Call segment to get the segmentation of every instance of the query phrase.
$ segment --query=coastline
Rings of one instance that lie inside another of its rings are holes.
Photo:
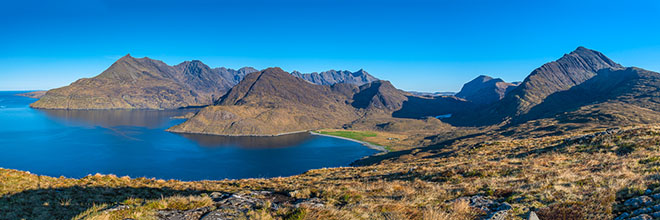
[[[256,134],[244,134],[240,135],[226,134],[219,134],[207,132],[187,132],[170,130],[169,128],[165,130],[165,131],[178,134],[189,134],[210,135],[216,136],[237,137],[272,137],[281,136],[309,132],[311,131],[304,130],[288,132],[281,133],[269,135],[265,134],[260,134],[262,135]]]
[[[367,147],[371,149],[377,150],[383,152],[389,152],[385,147],[373,144],[367,142],[349,138],[338,136],[331,135],[325,134],[317,133],[310,131],[308,132],[313,135],[323,136],[341,139],[350,141],[362,144]]]
[[[381,152],[389,152],[385,147],[358,140],[344,137],[331,135],[316,133],[312,131],[306,130],[288,132],[269,135],[260,135],[252,134],[242,135],[222,134],[218,134],[206,132],[187,132],[173,131],[169,129],[164,130],[171,133],[184,134],[188,134],[211,135],[215,136],[238,137],[274,137],[295,134],[304,133],[308,133],[312,135],[322,136],[341,139],[359,143],[371,149],[377,150]]]

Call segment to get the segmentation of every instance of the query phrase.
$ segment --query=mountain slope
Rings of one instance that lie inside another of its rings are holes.
[[[361,69],[355,72],[352,72],[344,70],[340,71],[332,70],[316,73],[316,72],[304,74],[294,70],[291,74],[298,77],[306,80],[312,83],[320,85],[331,85],[339,83],[346,83],[350,84],[361,85],[379,80],[365,71]]]
[[[607,68],[624,68],[599,52],[582,47],[578,47],[575,51],[565,55],[556,61],[545,64],[535,70],[516,88],[504,97],[502,101],[501,108],[506,108],[510,111],[514,111],[516,115],[527,111],[544,100],[549,95],[556,92],[566,90],[587,80],[596,75],[597,71]]]
[[[397,89],[388,81],[381,80],[360,86],[360,91],[353,96],[352,106],[361,109],[365,109],[370,116],[375,116],[379,114],[397,118],[401,118],[422,119],[428,117],[434,117],[442,115],[453,114],[457,112],[471,109],[475,106],[471,103],[453,96],[435,96],[431,97],[414,95],[408,92]]]
[[[503,99],[487,108],[477,111],[463,113],[456,117],[450,118],[451,123],[459,125],[481,125],[496,124],[508,121],[510,119],[525,114],[531,109],[542,102],[545,98],[554,93],[567,90],[574,86],[582,83],[595,76],[597,71],[608,68],[620,69],[622,66],[614,62],[599,52],[582,47],[578,47],[575,51],[565,55],[557,60],[546,64],[536,69],[517,87],[505,95]]]
[[[31,107],[49,109],[170,109],[191,106],[197,106],[210,104],[230,88],[247,73],[257,71],[251,68],[244,68],[238,71],[224,68],[212,69],[199,61],[187,61],[175,66],[170,66],[161,61],[145,58],[138,59],[127,55],[118,60],[98,76],[91,78],[83,78],[67,86],[50,90],[39,100],[31,105]]]
[[[330,127],[338,127],[359,117],[358,113],[347,103],[354,88],[348,87],[348,94],[345,86],[328,86],[312,84],[302,79],[285,72],[279,68],[270,68],[260,72],[249,74],[237,85],[233,88],[213,106],[206,107],[189,120],[179,125],[172,127],[168,131],[184,133],[204,133],[228,135],[274,135],[291,132]]]
[[[499,78],[493,78],[485,75],[481,75],[467,83],[463,86],[459,93],[455,94],[456,97],[462,98],[472,102],[478,105],[485,105],[493,103],[502,99],[505,95],[507,93],[514,89],[518,84],[508,83]]]
[[[623,69],[604,69],[599,71],[597,75],[581,84],[568,90],[556,93],[547,97],[544,102],[534,107],[527,113],[518,118],[513,122],[522,122],[542,118],[555,118],[562,122],[586,123],[591,122],[623,125],[643,123],[654,123],[660,120],[660,73],[632,67]]]
[[[446,97],[432,98],[418,97],[397,89],[387,81],[376,81],[360,86],[344,83],[335,84],[331,86],[325,85],[317,85],[285,72],[279,68],[270,68],[260,72],[247,75],[244,80],[234,87],[213,106],[206,107],[189,120],[179,125],[172,127],[169,131],[181,133],[198,133],[228,135],[273,135],[325,128],[360,127],[368,126],[372,128],[377,125],[395,121],[402,125],[396,127],[408,128],[407,125],[414,124],[419,127],[437,127],[443,123],[434,118],[433,126],[422,123],[411,123],[408,118],[419,118],[438,115],[437,111],[446,111],[446,108],[436,108]],[[393,116],[403,118],[394,120]]]

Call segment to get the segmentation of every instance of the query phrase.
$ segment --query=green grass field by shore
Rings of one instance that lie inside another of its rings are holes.
[[[368,131],[332,131],[323,130],[319,131],[316,131],[316,133],[346,138],[355,140],[368,143],[373,145],[380,146],[384,147],[387,151],[392,151],[390,146],[385,145],[368,140],[369,137],[377,137],[378,135],[377,133]]]

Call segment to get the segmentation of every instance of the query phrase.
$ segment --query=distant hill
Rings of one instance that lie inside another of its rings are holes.
[[[595,76],[599,70],[611,68],[616,69],[624,68],[599,52],[582,47],[578,47],[575,51],[565,55],[558,60],[545,64],[531,72],[520,85],[509,92],[499,101],[489,106],[478,111],[474,111],[464,112],[448,120],[457,125],[480,125],[497,124],[509,121],[516,117],[525,114],[537,105],[541,103],[550,95],[554,93],[567,90],[588,80]]]
[[[192,106],[199,106],[211,104],[233,86],[239,82],[246,74],[258,71],[252,68],[247,67],[236,70],[224,68],[211,68],[201,62],[196,60],[184,62],[175,66],[170,66],[161,61],[145,58],[136,58],[126,55],[118,60],[98,76],[91,78],[83,78],[65,87],[49,90],[42,98],[31,105],[31,107],[49,109],[171,109]]]
[[[444,114],[453,109],[439,108],[439,104],[443,104],[444,98],[429,98],[419,97],[395,88],[387,81],[375,81],[361,86],[345,83],[340,83],[329,86],[312,84],[291,74],[285,72],[279,68],[270,68],[259,72],[247,75],[244,80],[234,87],[213,106],[206,107],[189,120],[179,125],[172,127],[169,131],[181,133],[197,133],[231,135],[271,135],[325,128],[338,128],[356,125],[355,123],[380,124],[396,121],[401,125],[401,120],[393,120],[394,117],[402,118],[420,118]],[[466,104],[467,102],[453,98],[449,98],[460,104]],[[434,118],[436,124],[443,124]],[[377,119],[380,123],[372,123]]]
[[[425,92],[411,91],[407,91],[410,93],[414,95],[421,96],[427,96],[431,97],[438,96],[452,96],[456,94],[456,92]]]
[[[39,98],[43,97],[46,93],[46,91],[32,91],[34,92],[29,92],[25,93],[15,94],[18,96],[22,96],[26,97],[39,99]]]
[[[502,79],[489,77],[489,76],[482,75],[463,85],[461,91],[454,96],[465,99],[474,103],[478,105],[486,105],[491,104],[500,100],[509,92],[518,86],[520,84],[508,83],[503,81]]]
[[[350,84],[361,85],[375,81],[379,80],[362,69],[355,72],[351,72],[346,70],[337,71],[335,70],[331,70],[318,73],[317,72],[309,73],[301,73],[297,71],[293,71],[291,74],[312,83],[320,85],[331,85],[339,83],[346,83]]]

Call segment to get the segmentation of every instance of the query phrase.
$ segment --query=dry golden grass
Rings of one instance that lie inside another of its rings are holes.
[[[44,213],[71,218],[77,216],[94,216],[99,219],[132,216],[147,218],[158,210],[170,208],[183,210],[203,206],[214,206],[203,196],[213,191],[236,192],[248,190],[265,190],[287,194],[295,198],[320,198],[325,207],[288,208],[276,211],[271,209],[256,209],[243,214],[245,218],[258,219],[472,219],[484,214],[453,200],[462,196],[485,195],[500,201],[506,201],[512,205],[511,219],[521,219],[532,209],[544,216],[570,216],[591,219],[607,219],[623,211],[617,202],[658,185],[660,127],[647,126],[625,128],[615,132],[582,137],[568,135],[520,139],[501,139],[497,141],[481,141],[478,137],[458,141],[446,146],[433,146],[410,151],[407,155],[386,160],[371,166],[317,169],[295,176],[283,178],[185,182],[97,175],[76,179],[44,177],[13,170],[0,169],[0,211],[16,218],[37,218]],[[103,209],[120,203],[134,208],[104,213]]]

